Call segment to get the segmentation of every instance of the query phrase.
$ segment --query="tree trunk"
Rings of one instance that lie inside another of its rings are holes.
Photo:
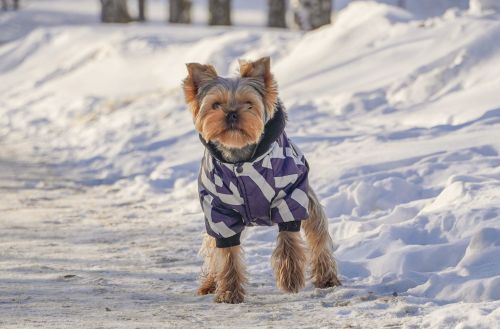
[[[299,28],[303,30],[312,30],[331,23],[332,0],[293,0],[292,2],[294,14],[294,19]]]
[[[498,0],[470,0],[469,5],[469,7],[471,11],[476,13],[487,12],[499,12],[500,10],[500,1]]]
[[[174,23],[182,23],[187,24],[191,23],[191,14],[192,0],[169,0],[169,22]]]
[[[286,28],[286,0],[268,0],[268,26],[273,27]]]
[[[209,0],[209,25],[231,25],[231,0]]]
[[[101,21],[104,23],[127,23],[131,21],[130,15],[128,11],[127,0],[101,0],[102,9],[101,10]]]
[[[13,8],[14,10],[18,10],[19,8],[19,0],[14,0],[13,3]]]
[[[138,0],[138,20],[141,21],[146,21],[146,0]]]

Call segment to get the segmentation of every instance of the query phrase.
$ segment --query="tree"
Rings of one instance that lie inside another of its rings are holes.
[[[138,16],[138,20],[141,21],[145,21],[146,19],[146,0],[138,0],[138,12],[139,12]]]
[[[174,23],[183,23],[187,24],[191,23],[191,14],[192,0],[169,0],[169,22]]]
[[[286,28],[286,0],[268,0],[268,27],[275,27]]]
[[[127,23],[132,20],[128,11],[127,0],[101,0],[101,21],[105,23]]]
[[[9,4],[9,0],[2,0],[1,4],[2,4],[1,8],[3,9],[1,10],[8,10]],[[17,10],[19,9],[19,0],[12,0],[12,9]]]
[[[231,0],[209,0],[209,25],[231,25]]]
[[[312,30],[331,23],[332,0],[293,0],[292,3],[294,14],[294,19],[299,28],[303,30]]]

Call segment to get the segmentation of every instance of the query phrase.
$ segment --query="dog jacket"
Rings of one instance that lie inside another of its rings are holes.
[[[267,226],[278,224],[280,231],[300,231],[300,221],[308,218],[308,165],[304,156],[297,146],[289,140],[284,130],[286,122],[286,115],[279,102],[275,115],[265,126],[264,135],[256,148],[255,154],[249,161],[240,163],[232,163],[224,162],[219,152],[213,144],[206,142],[200,135],[200,140],[206,146],[198,181],[200,201],[204,213],[207,233],[216,239],[217,247],[227,247],[239,245],[241,233],[246,226],[263,225]]]

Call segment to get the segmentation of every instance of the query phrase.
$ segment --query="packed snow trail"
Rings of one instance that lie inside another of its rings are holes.
[[[409,328],[434,327],[449,328],[462,323],[467,323],[475,328],[493,328],[498,318],[498,303],[451,304],[443,306],[425,299],[392,295],[378,295],[363,287],[351,282],[340,288],[319,290],[308,285],[305,290],[295,295],[285,294],[277,290],[270,276],[252,275],[246,302],[239,305],[214,304],[211,296],[197,297],[195,291],[201,262],[196,255],[202,227],[198,214],[183,214],[163,204],[133,197],[123,198],[116,187],[86,187],[75,183],[75,176],[52,172],[49,164],[28,162],[2,145],[0,189],[1,234],[0,305],[0,327],[6,328],[234,328],[236,320],[243,327],[266,328],[270,327],[291,328]],[[264,259],[260,267],[269,267],[268,261]],[[183,217],[182,226],[175,220],[167,220]]]
[[[141,328],[234,327],[233,318],[241,318],[246,326],[295,326],[310,326],[308,318],[312,316],[327,327],[348,327],[363,320],[344,320],[324,311],[334,308],[340,310],[352,304],[359,304],[361,308],[371,305],[405,305],[399,298],[391,297],[380,298],[371,293],[356,295],[353,290],[343,291],[341,297],[336,290],[315,290],[310,287],[298,295],[287,295],[277,291],[269,278],[254,278],[249,288],[247,303],[240,305],[226,305],[214,304],[210,296],[200,297],[195,296],[198,275],[201,263],[196,254],[203,222],[194,219],[199,214],[178,214],[175,210],[147,200],[119,197],[119,189],[106,187],[86,187],[75,184],[73,176],[69,177],[59,171],[56,175],[46,163],[30,163],[20,159],[4,145],[0,165],[3,174],[0,179],[1,244],[0,295],[0,327],[5,328],[123,328]],[[163,219],[178,216],[192,218],[183,224]],[[380,323],[395,326],[401,323],[398,318],[384,320]],[[222,313],[228,322],[221,320]]]

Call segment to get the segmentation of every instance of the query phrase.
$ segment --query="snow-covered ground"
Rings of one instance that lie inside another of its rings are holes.
[[[207,28],[199,18],[195,26],[163,25],[160,1],[152,1],[153,23],[103,26],[97,23],[97,1],[31,0],[20,13],[0,13],[0,152],[0,328],[149,328],[192,327],[457,328],[499,328],[500,318],[500,15],[451,9],[442,16],[422,19],[423,6],[418,15],[373,2],[354,2],[338,13],[334,25],[307,34],[257,27],[266,18],[257,9],[265,2],[239,7],[241,20],[235,28]],[[180,80],[186,75],[184,62],[214,63],[221,75],[234,74],[238,58],[254,58],[271,54],[282,98],[289,111],[288,133],[305,152],[312,167],[311,178],[327,211],[344,287],[317,291],[310,284],[297,295],[286,295],[276,289],[269,263],[277,228],[252,228],[244,239],[250,282],[246,302],[237,306],[213,304],[210,296],[198,297],[195,293],[201,260],[196,256],[204,227],[196,190],[196,178],[202,151],[180,91]]]

